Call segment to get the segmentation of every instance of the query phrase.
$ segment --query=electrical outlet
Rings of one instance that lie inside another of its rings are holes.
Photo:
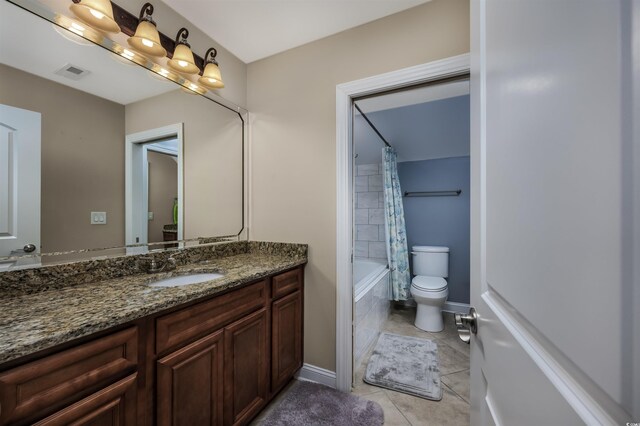
[[[91,222],[89,222],[93,225],[105,225],[107,222],[107,213],[105,212],[91,212]]]
[[[148,212],[148,220],[153,220],[154,218],[154,212]]]

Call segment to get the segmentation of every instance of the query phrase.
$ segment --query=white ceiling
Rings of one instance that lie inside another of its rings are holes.
[[[428,0],[163,0],[172,8],[243,61],[249,63],[381,18],[427,2]]]
[[[432,101],[470,94],[469,80],[463,80],[440,84],[408,89],[359,100],[356,103],[365,114],[372,112],[385,110],[424,103]]]
[[[10,66],[123,105],[177,89],[175,84],[156,76],[140,67],[102,48],[85,41],[81,44],[75,35],[6,1],[0,1],[0,63]],[[91,72],[80,80],[74,81],[54,73],[66,64],[71,64]],[[77,40],[72,41],[64,36]]]

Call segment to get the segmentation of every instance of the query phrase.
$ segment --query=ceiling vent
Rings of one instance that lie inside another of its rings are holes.
[[[68,63],[54,73],[56,74],[72,80],[79,80],[89,74],[90,74],[90,71],[84,69],[78,66]]]

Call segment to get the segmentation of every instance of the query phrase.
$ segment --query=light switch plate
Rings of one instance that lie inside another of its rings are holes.
[[[105,212],[91,212],[91,222],[89,222],[93,225],[105,225],[107,222],[107,213]]]
[[[154,212],[148,212],[148,220],[153,220],[154,218]]]

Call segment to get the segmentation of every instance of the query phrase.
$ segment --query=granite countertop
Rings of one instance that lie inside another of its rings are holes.
[[[73,285],[48,288],[44,291],[19,293],[15,291],[0,295],[0,363],[8,361],[122,324],[188,302],[248,283],[274,273],[280,272],[306,263],[306,256],[294,256],[265,250],[237,254],[180,265],[176,270],[167,273],[147,274],[137,274],[93,282],[78,283]],[[195,272],[223,272],[224,277],[212,281],[173,288],[150,288],[147,283],[172,276],[189,274]]]

